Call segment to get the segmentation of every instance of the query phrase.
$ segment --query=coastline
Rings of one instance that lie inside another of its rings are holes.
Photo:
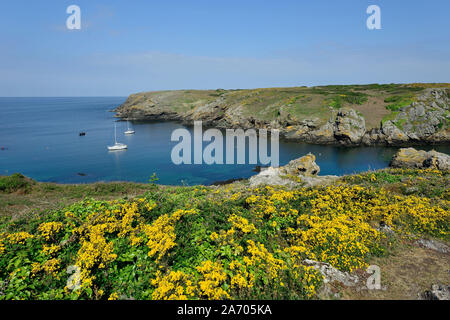
[[[264,120],[264,110],[247,114],[254,107],[242,97],[236,102],[235,92],[221,91],[219,98],[209,101],[204,97],[188,106],[178,106],[176,101],[188,98],[194,94],[190,91],[154,92],[130,95],[122,105],[115,109],[117,118],[134,121],[177,121],[190,126],[193,122],[201,120],[206,127],[237,129],[278,129],[281,137],[287,141],[302,142],[313,144],[352,146],[397,146],[450,145],[450,130],[448,126],[450,105],[449,93],[450,89],[437,87],[424,89],[411,96],[411,103],[399,107],[395,105],[396,111],[386,114],[378,125],[365,126],[367,121],[360,110],[370,114],[372,108],[376,108],[380,112],[385,108],[393,108],[394,104],[383,106],[368,105],[363,108],[357,104],[344,104],[339,108],[321,107],[321,118],[293,115],[292,111],[284,111],[290,108],[283,104],[286,99],[281,99],[271,108],[277,111],[278,115]],[[263,94],[272,89],[261,89],[254,94],[250,89],[248,94],[241,93],[244,97]],[[402,99],[386,94],[384,101]],[[177,95],[177,100],[172,102],[172,95]],[[281,93],[274,92],[275,100]],[[310,88],[311,95],[315,92],[315,88]],[[326,99],[320,103],[330,103]],[[371,98],[363,97],[370,102]]]
[[[438,283],[448,283],[448,194],[445,190],[450,172],[424,169],[384,169],[342,177],[327,187],[298,188],[290,189],[274,186],[250,188],[241,182],[223,186],[169,186],[128,184],[128,188],[121,189],[121,184],[63,185],[30,182],[7,192],[0,191],[1,229],[0,237],[1,263],[8,266],[0,282],[0,295],[8,299],[21,297],[27,299],[104,299],[109,297],[142,300],[167,298],[158,286],[161,281],[150,281],[172,273],[192,278],[194,298],[208,298],[201,290],[202,269],[210,268],[222,272],[217,299],[241,299],[269,298],[275,294],[281,299],[293,298],[304,299],[429,299],[439,293]],[[98,236],[103,268],[87,268],[95,278],[75,294],[65,290],[59,279],[67,279],[66,268],[82,258],[87,241],[82,232],[94,232],[99,228],[109,227]],[[254,278],[245,292],[230,284],[240,271],[233,266],[240,261],[247,261],[262,270],[247,269]],[[378,265],[383,273],[383,290],[368,290],[365,286],[368,275],[365,271],[368,265]],[[58,226],[57,232],[51,233],[48,241],[41,240],[41,234],[46,226]],[[50,240],[58,250],[42,261],[42,253]],[[31,277],[24,276],[22,289],[18,290],[14,280],[17,272],[35,275]],[[12,266],[11,262],[18,252],[27,255],[28,259]],[[125,281],[126,286],[108,286],[108,279]],[[296,283],[288,281],[290,270],[299,271]],[[406,263],[411,273],[408,277],[399,277]],[[47,273],[48,261],[57,261],[58,265]],[[272,273],[269,290],[266,283],[267,267]],[[255,252],[268,258],[253,262]],[[184,261],[188,258],[193,267],[186,269]],[[330,234],[334,240],[323,239],[322,234]],[[122,277],[133,269],[134,277]],[[162,271],[161,275],[155,274],[153,266]],[[427,261],[433,261],[431,273]],[[296,231],[300,233],[302,241],[298,241]]]

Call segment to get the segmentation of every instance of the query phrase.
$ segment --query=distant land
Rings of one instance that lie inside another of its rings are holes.
[[[190,123],[195,120],[202,120],[206,126],[213,126],[221,128],[256,128],[279,129],[281,136],[286,139],[318,144],[336,144],[348,146],[365,145],[387,145],[446,144],[450,142],[449,122],[450,118],[450,83],[415,83],[410,84],[331,85],[327,86],[249,89],[184,90],[146,92],[131,94],[125,102],[115,110],[117,117],[128,120],[175,120]]]

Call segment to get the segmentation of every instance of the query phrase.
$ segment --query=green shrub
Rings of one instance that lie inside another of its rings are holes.
[[[412,95],[395,95],[397,96],[392,96],[385,99],[384,102],[388,103],[390,104],[386,106],[386,109],[393,111],[397,111],[404,107],[405,107],[411,104],[414,100]]]
[[[20,190],[25,190],[23,191],[28,192],[31,187],[32,183],[31,180],[19,173],[15,173],[9,176],[0,176],[0,192],[10,193],[13,192]]]

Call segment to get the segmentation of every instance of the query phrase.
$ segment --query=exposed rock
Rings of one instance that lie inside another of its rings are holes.
[[[450,286],[446,285],[435,284],[434,286],[433,284],[431,290],[427,290],[422,294],[422,298],[428,300],[450,300]]]
[[[315,130],[311,131],[307,131],[307,127],[306,130],[306,136],[304,133],[305,140],[308,142],[318,141],[315,143],[323,144],[327,144],[336,143],[336,141],[334,135],[334,127],[333,123],[329,122],[327,122],[327,123]]]
[[[404,191],[403,193],[406,195],[410,195],[418,192],[419,190],[419,188],[414,186],[410,187],[407,187]]]
[[[347,272],[341,271],[331,266],[330,264],[307,259],[303,260],[304,265],[312,266],[316,269],[320,271],[324,278],[324,284],[331,283],[336,281],[346,286],[354,286],[359,283],[359,279],[356,275],[352,275]]]
[[[431,88],[425,90],[409,105],[403,107],[391,114],[391,119],[380,124],[380,126],[367,131],[364,118],[353,109],[347,108],[336,110],[331,109],[331,115],[328,121],[314,117],[301,119],[290,111],[289,107],[280,101],[268,105],[257,114],[252,114],[241,100],[236,100],[233,91],[219,91],[213,94],[209,94],[210,99],[199,98],[189,102],[181,102],[184,93],[180,91],[168,91],[133,94],[129,96],[125,103],[115,110],[117,117],[130,120],[175,120],[190,124],[195,120],[202,120],[205,126],[213,126],[218,128],[269,129],[280,129],[281,136],[287,139],[319,144],[363,145],[402,145],[440,143],[450,143],[450,88]],[[278,108],[278,115],[275,119],[265,120],[274,108]],[[189,97],[189,90],[185,94]],[[258,93],[253,93],[256,98]]]
[[[356,113],[356,111],[352,109],[342,109],[337,112],[335,122],[334,135],[335,139],[343,144],[359,144],[364,136],[366,130],[364,118]]]
[[[431,168],[441,170],[450,170],[450,156],[446,155],[447,154],[437,152],[433,150],[428,152],[421,150],[417,150],[413,148],[401,148],[393,158],[390,164],[391,167],[412,168]]]
[[[288,186],[292,187],[298,184],[296,181],[282,177],[280,174],[280,169],[278,168],[269,167],[258,174],[254,176],[252,176],[249,180],[251,186],[266,185],[275,185]]]
[[[394,232],[390,226],[386,225],[387,224],[383,221],[381,221],[379,227],[377,228],[378,230],[387,234],[394,234]]]
[[[384,134],[380,128],[372,128],[372,129],[366,132],[362,139],[362,143],[365,145],[373,145],[382,144],[386,143],[385,135]]]
[[[450,133],[447,126],[448,126],[450,106],[450,101],[448,93],[448,89],[442,88],[426,89],[424,93],[418,97],[416,102],[402,108],[397,115],[392,121],[388,121],[382,125],[382,130],[386,136],[385,139],[388,144],[403,144],[406,142],[450,142]]]
[[[315,163],[315,156],[310,153],[303,157],[290,161],[287,165],[280,168],[280,172],[284,174],[295,175],[304,175],[313,176],[317,175],[320,171],[320,167]]]
[[[258,174],[251,177],[249,180],[251,186],[266,185],[279,185],[291,187],[296,186],[306,186],[308,187],[320,185],[326,185],[332,183],[339,178],[336,176],[317,176],[321,169],[315,162],[315,157],[312,153],[305,156],[291,161],[285,166],[277,168],[270,167],[263,170]]]
[[[433,240],[431,240],[421,239],[417,241],[417,245],[418,244],[423,247],[428,249],[443,253],[450,253],[450,246],[449,248],[446,244]]]
[[[381,130],[384,136],[382,138],[386,143],[391,145],[395,145],[407,142],[410,138],[402,131],[391,121],[387,121],[383,124],[382,125]]]
[[[365,121],[363,117],[357,114],[355,110],[348,108],[343,108],[334,113],[327,122],[320,126],[319,127],[317,121],[313,122],[309,121],[305,122],[301,122],[301,126],[295,131],[289,132],[285,137],[293,139],[297,138],[309,142],[323,144],[330,144],[357,145],[361,142],[366,130],[365,125]]]
[[[413,148],[401,148],[394,156],[390,164],[391,167],[419,168],[423,166],[423,162],[427,159],[427,152],[422,150],[417,150]]]
[[[433,150],[429,152],[428,151],[428,156],[425,160],[423,164],[423,167],[428,168],[433,168],[441,170],[450,170],[450,156],[447,155],[443,153],[441,153],[437,152]]]

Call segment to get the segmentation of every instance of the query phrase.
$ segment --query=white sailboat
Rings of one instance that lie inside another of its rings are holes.
[[[127,122],[127,131],[123,132],[126,134],[134,134],[135,132],[134,130],[130,129],[129,122],[128,120]]]
[[[122,150],[127,149],[127,145],[122,143],[118,143],[117,141],[116,132],[116,122],[114,122],[114,132],[115,144],[113,146],[109,146],[107,147],[109,151]]]

